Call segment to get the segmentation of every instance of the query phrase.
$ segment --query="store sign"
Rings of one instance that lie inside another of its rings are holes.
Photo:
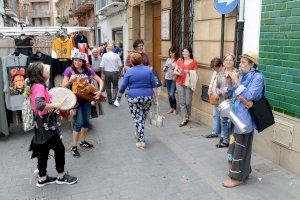
[[[221,14],[227,14],[231,12],[237,7],[239,0],[214,0],[215,7],[217,11]]]
[[[170,10],[163,10],[161,14],[161,39],[164,40],[170,40]]]

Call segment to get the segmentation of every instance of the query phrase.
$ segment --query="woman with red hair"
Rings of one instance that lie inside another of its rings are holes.
[[[133,67],[132,67],[126,71],[122,85],[117,96],[118,100],[120,100],[124,92],[127,87],[129,88],[128,93],[128,102],[132,117],[135,122],[136,132],[135,130],[135,135],[138,141],[137,141],[136,145],[138,148],[145,149],[146,147],[145,139],[144,134],[144,129],[146,117],[150,109],[153,99],[155,104],[157,104],[157,100],[156,89],[157,85],[151,68],[142,64],[142,56],[138,53],[132,53],[130,56],[130,60]]]

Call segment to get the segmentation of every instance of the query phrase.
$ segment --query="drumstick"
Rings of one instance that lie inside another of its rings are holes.
[[[67,97],[65,97],[58,108],[55,109],[55,111],[58,111],[61,107],[64,102],[69,98]]]

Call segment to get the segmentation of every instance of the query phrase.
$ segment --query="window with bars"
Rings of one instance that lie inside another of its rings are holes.
[[[193,34],[194,30],[193,26],[194,14],[194,0],[173,0],[172,11],[172,45],[180,49],[187,46],[193,48]],[[177,14],[180,13],[180,15]]]

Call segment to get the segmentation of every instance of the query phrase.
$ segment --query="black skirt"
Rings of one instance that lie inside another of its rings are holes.
[[[37,157],[45,142],[46,142],[55,135],[59,135],[60,132],[57,123],[57,115],[55,112],[51,112],[41,116],[37,115],[35,117],[35,121],[37,125],[35,128],[34,135],[31,141],[31,142],[30,146],[28,150],[33,152],[31,157],[33,158]]]

